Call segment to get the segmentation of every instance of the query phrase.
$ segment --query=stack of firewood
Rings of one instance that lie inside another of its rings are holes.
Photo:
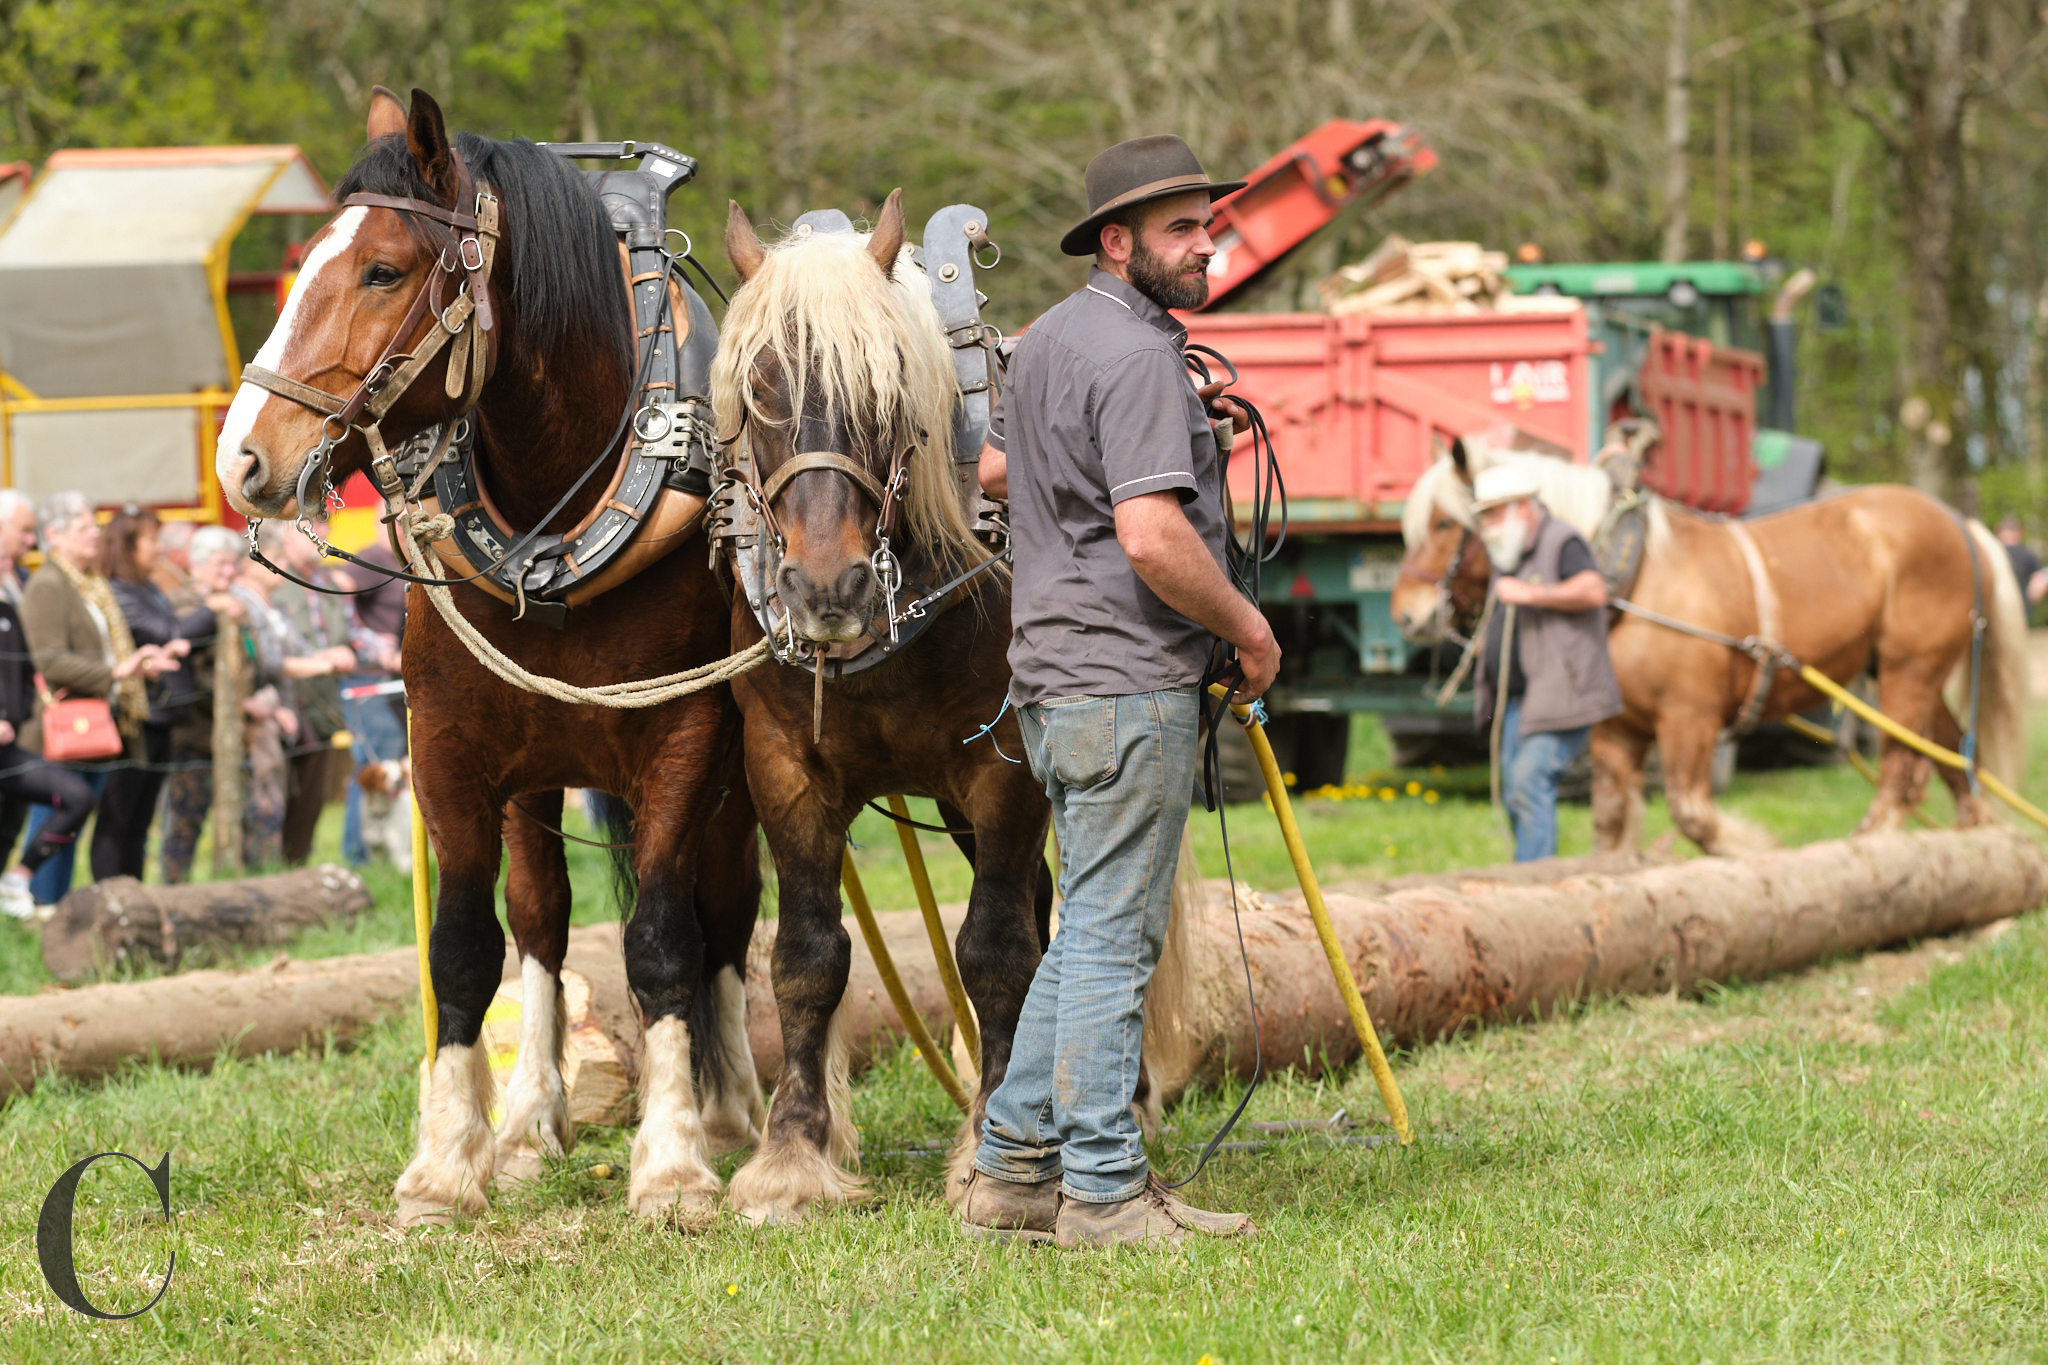
[[[1505,274],[1509,262],[1506,253],[1486,250],[1475,242],[1411,242],[1392,234],[1363,261],[1343,267],[1323,281],[1319,288],[1325,309],[1332,314],[1457,315],[1493,311],[1523,311],[1537,300],[1513,298]],[[1560,300],[1544,299],[1541,307],[1557,307]]]

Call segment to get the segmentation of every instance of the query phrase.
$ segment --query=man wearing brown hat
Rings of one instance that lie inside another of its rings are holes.
[[[1260,611],[1233,588],[1223,567],[1222,468],[1206,395],[1195,388],[1182,361],[1185,330],[1169,313],[1206,302],[1211,201],[1243,184],[1212,182],[1180,138],[1158,135],[1123,143],[1097,156],[1085,172],[1090,214],[1061,240],[1063,252],[1096,257],[1086,285],[1036,321],[1018,346],[980,468],[985,489],[1009,500],[1014,553],[1010,687],[1033,771],[1049,793],[1062,860],[1062,924],[1029,989],[1004,1080],[988,1101],[982,1143],[953,1190],[968,1228],[980,1235],[1088,1246],[1181,1241],[1190,1231],[1224,1236],[1251,1230],[1248,1218],[1191,1209],[1150,1174],[1132,1105],[1138,1081],[1143,996],[1163,945],[1176,862],[1197,770],[1198,688],[1218,637],[1236,648],[1248,699],[1271,685],[1281,653]]]

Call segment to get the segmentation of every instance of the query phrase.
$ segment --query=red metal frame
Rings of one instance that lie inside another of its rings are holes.
[[[1752,456],[1757,394],[1764,380],[1764,357],[1744,350],[1716,347],[1705,339],[1653,327],[1636,386],[1639,404],[1661,429],[1662,441],[1651,453],[1641,480],[1646,487],[1683,504],[1709,512],[1739,515],[1747,508],[1755,475]]]
[[[1217,201],[1212,235],[1219,249],[1209,268],[1210,298],[1204,308],[1213,309],[1354,204],[1376,201],[1437,166],[1437,156],[1418,135],[1387,119],[1364,122],[1332,120],[1303,137],[1249,174],[1247,186]]]

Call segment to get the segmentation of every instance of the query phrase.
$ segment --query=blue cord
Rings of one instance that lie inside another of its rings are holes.
[[[1003,704],[996,717],[986,724],[973,735],[962,741],[963,745],[970,744],[987,735],[999,756],[1014,764],[1022,763],[1021,759],[1012,758],[1002,751],[999,744],[992,735],[992,731],[1010,709],[1012,704],[1010,697],[1006,694]]]

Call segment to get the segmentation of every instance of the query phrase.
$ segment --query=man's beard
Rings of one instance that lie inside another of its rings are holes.
[[[1198,308],[1207,302],[1210,291],[1206,275],[1206,261],[1200,273],[1187,274],[1141,244],[1134,241],[1128,268],[1130,281],[1138,290],[1163,308],[1177,310]]]
[[[1496,572],[1510,574],[1519,568],[1528,548],[1528,523],[1524,517],[1514,516],[1495,529],[1481,531],[1481,538],[1489,560]]]

